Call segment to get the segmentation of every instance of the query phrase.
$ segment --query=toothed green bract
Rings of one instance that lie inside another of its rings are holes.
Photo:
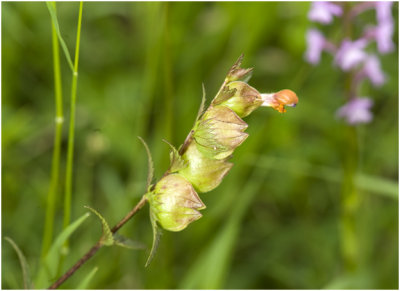
[[[204,84],[203,82],[202,86],[202,90],[203,94],[202,95],[202,99],[198,112],[196,119],[194,124],[196,124],[196,123],[202,114],[203,114],[205,106],[206,98],[206,94]]]
[[[93,212],[100,220],[102,224],[102,229],[103,233],[102,234],[101,241],[102,245],[110,246],[114,244],[114,238],[110,228],[108,224],[102,215],[92,208],[88,206],[83,206]]]
[[[153,241],[151,250],[148,258],[146,262],[145,267],[149,266],[149,265],[155,254],[158,247],[159,242],[160,238],[161,232],[158,227],[157,224],[156,220],[153,213],[150,210],[150,218],[153,231]]]
[[[147,190],[151,184],[152,180],[153,180],[154,172],[154,167],[151,153],[147,144],[141,137],[138,137],[144,146],[146,150],[148,157],[148,169],[147,186]]]
[[[187,165],[187,164],[182,158],[178,151],[172,144],[165,140],[163,140],[165,143],[169,145],[171,149],[170,156],[170,167],[168,171],[168,172],[173,173],[178,171],[186,167]]]

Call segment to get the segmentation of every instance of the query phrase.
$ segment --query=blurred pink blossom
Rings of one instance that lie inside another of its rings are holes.
[[[308,30],[306,35],[307,45],[307,50],[305,54],[305,57],[308,62],[315,65],[315,64],[319,63],[322,51],[323,51],[325,44],[325,38],[319,30],[315,29],[311,29],[309,30]]]
[[[365,60],[368,54],[363,50],[367,44],[367,40],[361,39],[355,41],[351,41],[346,38],[341,44],[341,45],[335,56],[335,62],[342,70],[347,71],[353,68]]]
[[[370,110],[373,105],[373,101],[368,97],[359,98],[357,93],[360,89],[361,80],[367,79],[371,82],[373,86],[380,86],[384,84],[387,77],[382,70],[380,61],[378,57],[378,53],[384,54],[392,51],[396,48],[392,39],[395,27],[392,15],[392,7],[394,2],[382,1],[380,2],[357,2],[350,6],[350,9],[346,10],[345,21],[354,26],[363,22],[356,21],[356,17],[365,11],[370,9],[374,9],[376,14],[376,23],[364,23],[364,28],[360,26],[352,31],[363,31],[362,35],[357,36],[353,39],[348,38],[336,39],[338,45],[332,43],[318,29],[309,29],[306,35],[307,47],[305,54],[306,61],[314,65],[319,63],[322,51],[326,51],[330,53],[334,56],[334,63],[343,71],[353,70],[351,80],[348,93],[350,97],[349,101],[337,110],[337,116],[342,118],[349,124],[367,123],[373,119],[373,115]],[[313,2],[309,11],[308,18],[312,21],[328,24],[332,22],[334,16],[341,16],[344,12],[340,4],[325,2]],[[366,47],[373,42],[377,44],[377,53],[366,53]]]
[[[391,10],[393,2],[385,1],[381,1],[376,3],[376,12],[377,26],[375,29],[375,36],[379,52],[382,53],[387,53],[393,51],[394,47],[394,42],[393,44],[392,38],[394,30],[393,18],[392,17]]]
[[[325,24],[328,24],[332,22],[333,18],[333,16],[338,16],[342,15],[342,7],[336,4],[335,4],[328,2],[321,2],[317,1],[312,3],[311,8],[308,15],[308,18],[313,21],[318,22]]]
[[[379,59],[374,55],[369,55],[366,60],[363,68],[362,73],[366,75],[370,80],[374,86],[381,86],[385,81],[385,74],[383,73]]]
[[[378,24],[378,25],[375,30],[375,36],[379,52],[384,54],[390,52],[394,50],[394,44],[392,40],[393,31],[394,31],[393,23],[391,22],[383,22],[385,23]]]
[[[376,15],[378,24],[381,23],[388,21],[393,22],[391,11],[391,9],[393,2],[387,1],[380,1],[375,3],[376,7]]]
[[[337,112],[337,116],[346,120],[346,122],[353,125],[361,123],[367,123],[371,121],[373,117],[372,113],[370,111],[371,106],[372,108],[373,103],[371,99],[365,97],[361,98],[357,97],[358,98],[353,98],[347,103],[343,106],[339,108]]]

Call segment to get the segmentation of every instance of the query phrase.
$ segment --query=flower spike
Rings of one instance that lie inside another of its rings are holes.
[[[261,94],[247,83],[253,69],[241,68],[242,55],[230,69],[220,89],[208,108],[204,112],[205,94],[204,85],[202,102],[194,125],[184,142],[177,151],[170,143],[171,151],[171,165],[160,180],[156,184],[149,188],[146,197],[150,205],[150,214],[153,230],[153,245],[146,265],[148,265],[156,250],[160,233],[159,226],[169,231],[180,231],[184,229],[191,223],[203,217],[200,211],[206,207],[197,193],[209,192],[217,187],[233,166],[230,160],[235,149],[243,143],[248,136],[245,131],[249,125],[241,119],[250,114],[260,106],[269,106],[280,112],[285,112],[285,106],[295,106],[298,101],[297,95],[292,91],[287,89],[271,94]]]

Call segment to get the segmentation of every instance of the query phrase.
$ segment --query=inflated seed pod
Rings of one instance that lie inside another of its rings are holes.
[[[220,105],[216,106],[210,106],[197,123],[195,127],[193,136],[200,152],[204,154],[206,157],[216,159],[224,159],[232,154],[235,149],[248,137],[248,134],[244,132],[248,125],[232,110],[225,106]]]
[[[151,212],[154,216],[159,224],[165,229],[171,231],[179,231],[184,229],[192,222],[202,217],[200,210],[206,207],[199,197],[190,182],[179,174],[168,174],[161,179],[155,186],[153,191],[147,194]]]
[[[226,160],[229,158],[221,160],[209,158],[202,154],[197,147],[196,143],[193,141],[188,147],[186,151],[182,156],[183,160],[187,162],[187,166],[179,171],[187,180],[191,182],[195,189],[200,192],[207,192],[212,190],[218,186],[221,182],[224,177],[229,171],[232,167],[234,165]]]

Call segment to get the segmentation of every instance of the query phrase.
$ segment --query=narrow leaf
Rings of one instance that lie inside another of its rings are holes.
[[[229,221],[222,229],[216,233],[215,237],[206,248],[193,263],[191,267],[182,279],[179,288],[186,289],[223,289],[223,283],[228,270],[229,260],[235,246],[240,228],[236,223]],[[203,279],[207,277],[207,281]]]
[[[119,234],[115,233],[114,235],[113,233],[114,240],[114,244],[125,248],[132,249],[144,249],[145,247],[146,246],[142,243],[137,241],[134,241]]]
[[[151,183],[153,179],[154,173],[154,167],[151,153],[147,144],[142,138],[138,136],[138,137],[144,146],[146,150],[148,158],[148,169],[147,186],[147,190],[151,184]]]
[[[167,141],[163,139],[164,142],[169,145],[171,149],[170,156],[170,167],[168,171],[169,172],[171,173],[176,172],[186,167],[187,165],[187,164],[182,158],[178,151],[172,144]]]
[[[67,47],[61,35],[61,34],[58,21],[57,18],[56,8],[56,4],[55,2],[51,3],[52,2],[46,2],[51,18],[53,24],[56,30],[57,34],[58,37],[63,50],[68,63],[73,73],[74,71],[73,64]]]
[[[114,244],[114,238],[110,228],[108,224],[102,215],[94,209],[88,206],[83,206],[93,212],[100,220],[102,224],[102,234],[101,243],[106,246],[110,246]]]
[[[340,170],[336,168],[325,166],[319,166],[299,160],[293,160],[281,158],[261,156],[254,156],[249,160],[251,164],[258,167],[269,169],[273,168],[279,171],[290,172],[295,174],[300,173],[303,175],[313,176],[324,180],[336,183],[342,183],[342,174]],[[370,175],[363,173],[357,173],[355,176],[355,185],[361,190],[367,191],[374,194],[386,196],[393,199],[398,199],[398,182],[384,177]]]
[[[151,250],[148,258],[146,262],[145,267],[148,267],[155,254],[158,247],[161,234],[161,232],[158,227],[157,224],[155,217],[151,210],[150,211],[150,218],[153,231],[153,241]]]
[[[87,289],[88,286],[91,280],[94,276],[98,270],[98,267],[94,267],[91,272],[83,279],[77,287],[76,289],[78,290],[82,290]]]
[[[63,248],[64,243],[71,235],[90,215],[90,213],[86,213],[76,220],[67,227],[61,233],[56,239],[50,249],[41,265],[38,275],[35,281],[35,288],[42,289],[47,287],[55,277],[58,266]]]
[[[14,249],[18,256],[19,261],[21,266],[22,272],[23,277],[24,289],[31,289],[33,288],[30,277],[29,268],[28,264],[24,255],[17,245],[11,238],[7,237],[5,237],[5,240],[9,242],[10,244]]]
[[[229,273],[232,258],[236,244],[239,238],[241,223],[254,198],[263,182],[262,177],[266,175],[261,171],[254,171],[243,188],[236,190],[242,193],[238,197],[234,206],[225,217],[226,222],[219,231],[217,231],[207,246],[200,250],[197,259],[193,261],[190,267],[187,271],[185,275],[181,277],[178,289],[223,289],[226,277]]]
[[[398,185],[397,181],[395,181],[382,177],[370,175],[360,173],[355,176],[355,182],[358,188],[384,195],[394,199],[398,199]]]

